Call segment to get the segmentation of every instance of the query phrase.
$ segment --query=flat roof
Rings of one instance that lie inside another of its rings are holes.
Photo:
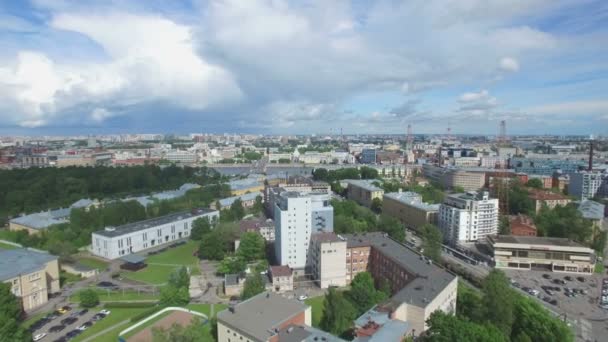
[[[385,193],[384,196],[385,197],[392,199],[406,205],[427,211],[438,211],[440,207],[440,204],[431,204],[423,202],[421,195],[415,192],[393,192],[389,193]]]
[[[356,247],[369,246],[375,249],[398,264],[404,269],[416,277],[407,284],[385,303],[381,305],[396,308],[405,302],[420,307],[425,307],[439,294],[443,291],[446,286],[456,278],[455,275],[429,261],[422,255],[390,238],[383,233],[377,232],[371,233],[342,235],[347,239],[347,245],[349,248]]]
[[[217,314],[218,321],[231,327],[254,339],[265,341],[276,334],[274,329],[279,327],[281,323],[285,322],[296,315],[305,311],[309,306],[297,300],[284,298],[283,296],[270,292],[263,292],[238,304],[234,308],[233,312],[229,309],[225,309]]]
[[[604,218],[605,205],[591,200],[585,199],[579,204],[578,209],[581,213],[584,218],[594,220],[600,220]]]
[[[360,179],[362,180],[356,179],[350,179],[342,181],[364,189],[370,191],[383,191],[383,189],[373,184],[373,182],[378,182],[378,180],[368,180]]]
[[[67,218],[70,216],[71,207],[39,212],[11,219],[9,222],[14,223],[25,226],[32,229],[40,230],[45,229],[52,225],[70,222]]]
[[[242,201],[256,200],[257,196],[262,196],[262,193],[258,191],[255,192],[249,193],[243,195],[224,198],[219,200],[220,205],[224,207],[232,205],[238,198]]]
[[[59,259],[58,257],[44,252],[21,248],[8,250],[0,250],[0,281],[4,281],[23,274],[28,274],[43,269],[48,262]]]
[[[295,325],[291,324],[278,332],[279,337],[278,341],[283,342],[346,342],[346,341],[329,333],[316,328],[303,325]]]
[[[345,240],[336,234],[331,232],[321,232],[319,233],[315,233],[311,235],[311,240],[313,240],[319,242],[338,242],[345,241]]]
[[[492,240],[497,243],[521,244],[538,245],[563,246],[572,247],[586,247],[576,242],[565,238],[547,237],[542,237],[507,235],[499,235],[495,237],[491,237]]]
[[[126,255],[121,257],[120,259],[128,263],[136,264],[139,263],[144,262],[146,258],[142,256],[135,254],[128,254]]]
[[[218,211],[205,208],[201,208],[194,211],[184,211],[146,220],[135,222],[116,227],[112,230],[102,230],[92,233],[107,237],[114,237],[143,230],[188,218],[195,217],[215,212]]]

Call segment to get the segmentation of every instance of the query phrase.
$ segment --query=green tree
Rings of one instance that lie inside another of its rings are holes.
[[[461,186],[454,186],[452,189],[453,192],[456,193],[464,193],[465,191],[465,189]]]
[[[160,288],[160,304],[164,306],[183,306],[189,303],[190,299],[188,287],[176,287],[172,285],[167,285]]]
[[[507,336],[511,336],[511,328],[514,321],[514,304],[513,299],[515,295],[511,288],[507,276],[501,271],[494,268],[483,281],[483,290],[484,294],[483,301],[485,312],[484,316],[488,322],[494,325]]]
[[[465,284],[459,284],[457,294],[457,316],[465,318],[475,322],[484,322],[484,310],[481,294],[472,288]]]
[[[243,291],[240,299],[244,300],[250,298],[258,294],[263,292],[265,289],[265,285],[261,274],[257,273],[253,273],[249,275],[245,281]]]
[[[566,206],[558,206],[552,209],[548,208],[547,206],[543,206],[536,217],[535,221],[539,234],[545,236],[566,238],[577,241],[582,243],[591,244],[593,239],[593,226],[590,220],[584,219],[575,205],[568,205]]]
[[[422,241],[423,254],[431,259],[436,262],[441,262],[441,252],[443,239],[442,234],[438,227],[434,225],[430,224],[424,224],[420,229],[420,233]]]
[[[185,269],[187,268],[182,266],[171,273],[168,282],[171,285],[178,288],[183,287],[184,287],[188,288],[190,283],[190,276],[187,269]]]
[[[511,234],[511,230],[509,218],[507,215],[501,215],[499,219],[499,234],[504,235],[509,235]]]
[[[512,215],[521,214],[531,215],[535,213],[534,202],[530,199],[528,190],[520,185],[518,182],[512,182],[509,192],[509,210]]]
[[[245,271],[247,266],[245,261],[241,258],[237,256],[226,256],[220,263],[217,268],[217,272],[221,274],[237,274]]]
[[[350,301],[345,298],[343,294],[330,286],[328,293],[325,297],[323,305],[323,314],[320,323],[320,328],[335,335],[342,336],[348,332],[352,326],[352,322],[357,316],[357,311]]]
[[[0,342],[27,341],[31,341],[32,335],[21,325],[22,321],[23,312],[22,312],[20,300],[11,292],[11,285],[7,283],[0,283]]]
[[[198,252],[199,258],[203,259],[216,260],[223,260],[225,253],[223,244],[224,244],[221,234],[217,230],[207,234],[202,237]]]
[[[351,283],[351,289],[346,293],[346,297],[353,305],[357,311],[357,315],[361,315],[368,310],[381,301],[386,299],[385,293],[376,290],[374,286],[374,280],[369,272],[359,272],[354,278]]]
[[[530,188],[541,189],[545,188],[544,187],[543,183],[540,179],[536,178],[531,178],[533,179],[529,179],[526,183],[526,186]]]
[[[209,332],[202,328],[202,321],[198,318],[193,318],[189,325],[185,326],[175,323],[168,328],[156,327],[152,327],[152,342],[187,342],[210,341],[211,336]]]
[[[256,196],[254,204],[252,208],[252,213],[258,215],[263,212],[264,209],[263,200],[262,196]]]
[[[250,262],[264,258],[265,254],[265,241],[263,237],[259,234],[254,232],[247,232],[242,235],[237,253],[240,257],[244,259],[245,261]]]
[[[538,303],[528,298],[518,295],[514,303],[514,315],[515,319],[512,326],[511,338],[515,341],[556,342],[569,342],[574,340],[572,332],[566,324],[552,315]]]
[[[313,170],[313,179],[317,181],[329,181],[329,174],[327,169],[323,168],[317,168]]]
[[[378,171],[375,169],[369,167],[363,166],[362,166],[359,171],[360,171],[360,175],[361,179],[374,179],[378,178]]]
[[[405,239],[405,229],[403,225],[395,218],[387,215],[381,215],[378,221],[377,225],[379,230],[388,234],[392,238],[402,243]]]
[[[80,306],[87,308],[91,308],[97,306],[99,303],[99,297],[97,292],[92,289],[87,289],[79,291]]]
[[[245,215],[245,210],[240,199],[237,199],[231,204],[230,209],[230,213],[231,213],[234,220],[241,220]]]
[[[479,342],[508,342],[509,340],[501,331],[494,326],[489,324],[477,324],[439,310],[432,313],[427,322],[429,327],[423,340],[426,342],[443,342],[456,341]]]
[[[378,198],[375,198],[372,200],[371,209],[374,213],[379,214],[382,212],[382,199]]]
[[[206,217],[200,217],[202,218],[198,218],[192,222],[192,227],[190,235],[191,240],[201,240],[203,236],[211,232],[211,224],[208,218]]]
[[[382,292],[386,298],[389,298],[392,294],[392,288],[390,282],[385,278],[381,278],[379,281],[378,291]]]

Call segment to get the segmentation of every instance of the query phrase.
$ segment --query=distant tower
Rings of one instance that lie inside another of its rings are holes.
[[[507,156],[506,162],[500,161],[502,160],[497,161],[496,166],[497,171],[494,180],[494,189],[496,197],[499,201],[500,215],[509,215],[509,196],[510,184],[509,173],[507,172],[509,156]],[[497,150],[502,147],[507,147],[508,144],[506,132],[506,120],[501,120],[499,128],[499,133],[497,137]]]
[[[447,133],[447,135],[446,140],[448,141],[452,140],[451,133],[451,129],[450,120],[448,120]]]
[[[411,124],[408,124],[407,129],[406,146],[406,150],[412,150],[413,148],[413,141],[412,128]]]

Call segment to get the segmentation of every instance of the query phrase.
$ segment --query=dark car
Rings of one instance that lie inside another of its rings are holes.
[[[58,325],[54,326],[53,325],[50,329],[49,327],[49,332],[54,333],[59,332],[65,329],[66,326],[64,325]]]
[[[546,279],[551,279],[551,275],[547,274],[543,274],[542,277]]]
[[[559,302],[555,299],[553,299],[548,302],[553,305],[557,305],[558,303]]]
[[[66,325],[68,325],[72,324],[78,320],[77,318],[73,317],[69,317],[62,320],[61,319],[61,324]]]
[[[87,309],[82,309],[84,310],[80,310],[78,313],[79,316],[81,316],[85,314],[90,310]]]
[[[61,337],[57,339],[56,339],[52,342],[67,342],[67,338],[64,336],[62,337]]]
[[[91,320],[94,321],[98,321],[106,317],[106,315],[99,313],[98,313],[94,315]]]
[[[107,281],[102,281],[97,284],[98,287],[107,288],[117,287],[117,285],[111,282]]]
[[[566,276],[563,278],[567,281],[571,281],[574,279],[570,276]]]
[[[580,276],[576,278],[577,280],[581,282],[585,282],[587,280],[583,277],[580,277]]]
[[[82,331],[76,329],[71,331],[66,334],[66,338],[70,339],[75,337],[82,333]]]

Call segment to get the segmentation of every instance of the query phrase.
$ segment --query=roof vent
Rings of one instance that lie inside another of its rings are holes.
[[[105,231],[107,231],[111,232],[116,230],[117,229],[113,226],[106,226],[105,229]]]

